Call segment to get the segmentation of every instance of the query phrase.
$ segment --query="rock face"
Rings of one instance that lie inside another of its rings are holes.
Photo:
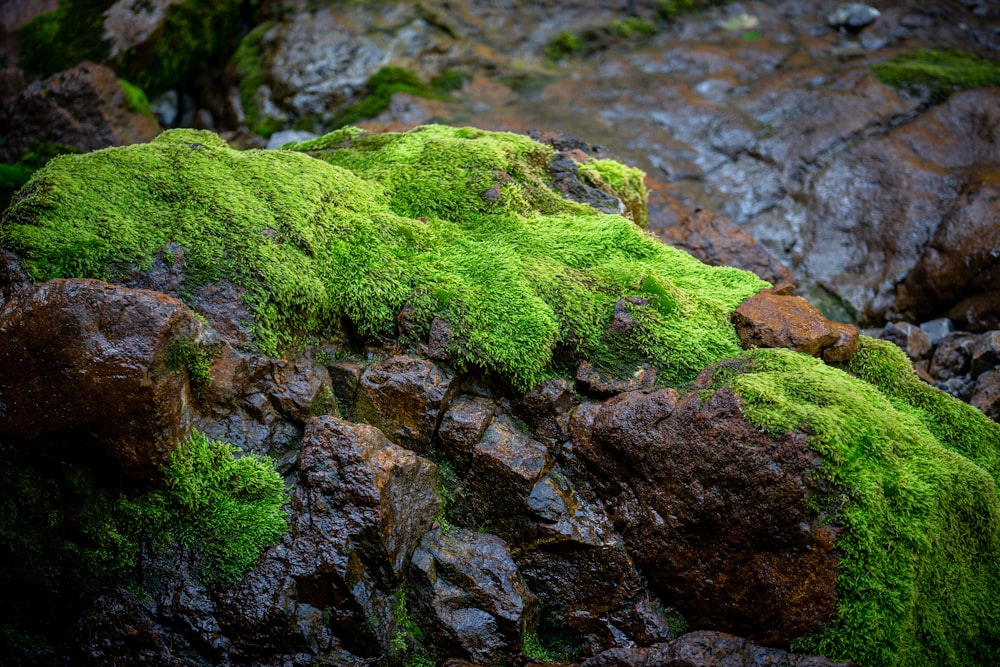
[[[81,151],[90,151],[110,146],[118,146],[152,140],[162,129],[154,119],[130,108],[126,95],[114,71],[102,65],[86,62],[78,66],[29,85],[12,104],[7,114],[6,142],[0,149],[0,160],[13,163],[26,151],[39,142],[75,148]]]
[[[122,474],[145,479],[156,474],[177,441],[185,437],[192,424],[192,385],[184,360],[176,359],[178,350],[196,350],[208,344],[205,328],[185,305],[160,293],[114,286],[95,280],[56,280],[15,292],[0,312],[0,401],[4,406],[0,438],[35,443],[36,447],[62,449],[61,455],[79,459],[96,455],[114,464]]]
[[[789,642],[868,664],[892,664],[903,654],[932,665],[951,655],[996,657],[997,638],[980,611],[1000,590],[996,451],[1000,426],[916,378],[903,351],[824,318],[802,300],[737,269],[706,266],[637,228],[639,219],[604,213],[552,185],[553,156],[566,156],[592,187],[631,173],[554,137],[550,147],[521,136],[432,126],[409,133],[372,135],[348,129],[282,151],[235,152],[209,132],[173,131],[144,146],[63,159],[42,170],[0,223],[0,451],[15,464],[5,468],[0,580],[14,597],[0,611],[2,654],[25,664],[122,664],[131,661],[186,665],[508,663],[833,665],[828,659],[787,655]],[[146,498],[169,498],[213,516],[251,510],[222,502],[196,509],[214,485],[235,486],[251,500],[258,486],[230,477],[190,489],[191,474],[158,468],[180,438],[196,429],[287,482],[288,530],[275,545],[244,555],[254,566],[232,581],[205,577],[209,545],[153,528],[115,577],[103,569]],[[975,403],[995,411],[997,339],[927,325],[941,341],[922,357],[942,374],[976,379]],[[31,587],[9,579],[26,560],[42,564]],[[50,275],[78,268],[125,284]],[[634,202],[638,187],[619,184],[616,202]],[[942,589],[938,578],[965,582],[960,589]]]
[[[802,438],[789,434],[775,441],[742,421],[738,397],[721,391],[704,404],[698,394],[681,395],[666,388],[652,393],[627,393],[601,404],[588,404],[574,413],[573,433],[578,455],[586,463],[596,492],[605,497],[627,549],[662,598],[675,600],[686,618],[696,626],[711,625],[768,643],[782,643],[812,630],[832,613],[838,556],[834,543],[836,532],[806,508],[812,484],[808,473],[817,463]]]

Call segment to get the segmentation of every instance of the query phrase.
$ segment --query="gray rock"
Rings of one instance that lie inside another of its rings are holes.
[[[919,325],[920,329],[927,333],[930,338],[932,346],[937,346],[942,340],[946,336],[954,331],[954,326],[949,318],[939,318],[937,319],[925,322]]]
[[[828,23],[831,27],[838,28],[860,29],[874,22],[881,14],[878,10],[868,5],[861,3],[846,3],[838,6],[827,18]]]
[[[413,593],[409,601],[415,618],[434,644],[460,652],[473,662],[487,665],[506,664],[519,653],[522,619],[531,599],[508,549],[507,543],[493,535],[456,528],[446,533],[438,529],[427,532],[414,553],[410,569]]]
[[[912,361],[924,360],[931,353],[932,347],[930,336],[918,326],[905,322],[888,323],[883,330],[880,338],[894,343],[905,351]]]
[[[982,374],[1000,365],[1000,331],[989,331],[978,336],[972,348],[971,374],[973,379],[977,379]]]
[[[295,130],[281,130],[272,134],[268,140],[266,147],[268,150],[278,149],[290,142],[300,142],[312,139],[318,136],[314,133],[305,131]]]

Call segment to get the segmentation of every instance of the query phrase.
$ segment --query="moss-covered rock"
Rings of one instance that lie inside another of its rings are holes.
[[[818,510],[841,529],[837,544],[842,556],[839,568],[836,611],[823,630],[793,643],[796,650],[856,661],[865,666],[890,665],[996,664],[999,659],[1000,619],[996,602],[1000,589],[1000,507],[996,486],[1000,475],[1000,427],[969,406],[919,381],[902,351],[885,341],[862,338],[861,350],[839,369],[811,357],[777,349],[755,350],[716,370],[714,388],[728,387],[744,398],[746,419],[775,434],[796,431],[807,433],[810,447],[823,457],[816,475],[830,486],[813,500]]]
[[[560,198],[549,186],[551,149],[520,135],[428,126],[407,133],[365,134],[352,127],[281,151],[234,151],[212,133],[184,130],[165,133],[150,143],[54,160],[24,187],[0,227],[0,244],[18,254],[33,280],[86,276],[113,281],[152,264],[171,242],[184,250],[184,296],[206,283],[227,279],[244,289],[258,348],[270,355],[307,340],[346,317],[361,335],[419,341],[435,316],[447,322],[452,332],[447,351],[460,368],[475,365],[501,374],[523,388],[549,375],[573,371],[578,360],[586,357],[608,371],[624,373],[650,361],[658,366],[662,383],[689,382],[704,365],[739,352],[739,343],[728,317],[740,302],[766,285],[749,272],[709,267],[660,242],[627,219]],[[610,178],[606,167],[595,172],[626,201],[636,204],[635,178]],[[626,334],[611,327],[619,301],[635,322]]]
[[[1000,85],[1000,64],[957,49],[923,49],[914,52],[901,54],[887,61],[873,65],[872,70],[882,82],[897,88],[926,87],[934,101],[941,101],[954,91],[972,88]]]

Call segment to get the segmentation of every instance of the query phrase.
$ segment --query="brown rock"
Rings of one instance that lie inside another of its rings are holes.
[[[653,591],[674,603],[693,626],[720,628],[766,644],[780,644],[817,629],[833,610],[838,557],[834,549],[835,528],[823,524],[808,502],[814,490],[810,473],[820,462],[801,435],[789,433],[775,439],[743,421],[739,398],[725,389],[705,401],[697,392],[681,396],[671,388],[649,393],[629,392],[600,403],[583,404],[575,412],[571,423],[576,456],[585,464],[595,493],[602,498],[624,540],[625,548],[648,577]]]
[[[685,250],[701,261],[714,266],[731,266],[753,272],[764,280],[776,285],[780,283],[793,283],[795,279],[792,273],[779,262],[744,229],[727,216],[696,208],[692,214],[686,217],[677,225],[663,230],[661,237],[665,242]]]
[[[0,312],[0,399],[4,406],[4,418],[0,423],[0,438],[46,446],[60,445],[75,456],[84,455],[81,446],[102,452],[126,475],[145,478],[156,476],[169,451],[189,432],[191,393],[187,374],[168,367],[167,357],[172,345],[186,339],[198,344],[206,332],[191,310],[175,299],[156,292],[114,286],[93,279],[54,280],[15,292]]]
[[[994,251],[1000,244],[1000,169],[994,165],[971,181],[947,209],[931,240],[897,289],[900,310],[918,321],[945,313],[965,330],[980,331],[1000,328],[1000,262]]]
[[[699,631],[686,634],[673,641],[645,647],[619,648],[610,649],[581,663],[580,667],[743,667],[848,667],[854,663],[835,662],[823,657],[794,655],[782,650],[758,646],[742,638],[718,632]]]
[[[365,368],[362,363],[350,360],[341,360],[327,366],[330,374],[334,393],[338,404],[342,411],[342,416],[352,421],[356,421],[354,410],[361,376]]]
[[[983,373],[1000,365],[1000,331],[989,331],[977,337],[972,347],[971,370],[972,379],[976,379]]]
[[[970,404],[982,411],[990,419],[1000,422],[1000,369],[993,369],[980,375],[976,383],[970,399]]]
[[[394,357],[371,365],[365,370],[360,379],[355,410],[357,420],[377,426],[395,443],[418,452],[424,452],[431,442],[441,417],[458,388],[458,382],[430,362],[403,356]]]
[[[587,360],[579,362],[575,377],[584,392],[600,396],[606,396],[622,392],[633,391],[654,387],[657,368],[643,364],[635,371],[631,377],[618,377],[610,375],[599,370]]]
[[[460,396],[451,402],[442,419],[437,435],[441,453],[453,462],[459,462],[463,468],[470,462],[474,448],[493,419],[494,407],[490,400],[474,397]]]
[[[814,307],[801,297],[776,294],[769,290],[763,290],[742,303],[731,316],[744,349],[759,347],[782,347],[822,358],[828,362],[846,362],[858,348],[858,327],[828,320]]]
[[[11,111],[6,145],[0,148],[0,158],[7,162],[12,162],[37,141],[75,147],[85,152],[111,146],[151,141],[162,129],[155,120],[127,108],[125,96],[114,71],[101,65],[85,62],[78,66],[29,85],[14,103]]]
[[[569,438],[569,419],[573,408],[580,402],[570,382],[562,378],[554,378],[541,383],[522,397],[519,413],[532,430],[534,437],[556,448]]]
[[[974,345],[976,337],[968,332],[954,332],[944,337],[935,350],[933,355],[929,372],[936,380],[945,381],[969,373],[971,368],[972,349]]]
[[[932,345],[930,336],[917,326],[906,322],[888,323],[883,329],[879,337],[892,342],[901,348],[913,362],[926,359],[932,351]]]

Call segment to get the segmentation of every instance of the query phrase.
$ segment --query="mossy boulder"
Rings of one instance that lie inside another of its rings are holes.
[[[448,364],[449,377],[489,375],[498,395],[515,397],[544,379],[567,388],[584,361],[609,377],[626,378],[652,367],[663,389],[627,397],[675,396],[698,415],[722,400],[766,448],[770,440],[804,448],[810,493],[803,503],[820,528],[829,526],[837,562],[832,609],[792,643],[799,649],[874,665],[993,664],[1000,661],[1000,617],[995,600],[1000,592],[1000,425],[917,380],[904,355],[887,343],[864,339],[852,358],[835,365],[787,350],[743,350],[730,318],[739,305],[768,284],[742,270],[708,267],[641,230],[641,178],[604,161],[580,171],[624,203],[633,220],[566,199],[551,187],[553,149],[520,135],[427,125],[407,133],[366,134],[351,127],[277,151],[234,151],[212,133],[190,130],[169,131],[150,143],[56,158],[32,176],[0,223],[0,247],[14,252],[32,282],[84,276],[119,283],[172,262],[178,277],[170,289],[197,311],[199,289],[216,284],[234,285],[243,300],[252,338],[237,343],[242,353],[274,356],[312,345],[351,353],[373,344]],[[703,441],[742,480],[736,447],[717,437]],[[637,446],[638,469],[654,468],[677,452],[667,446],[661,458]]]
[[[549,187],[552,149],[520,135],[428,126],[406,133],[365,134],[351,127],[280,151],[235,151],[210,132],[178,130],[165,133],[150,143],[54,160],[22,189],[0,227],[0,244],[16,253],[32,280],[90,276],[113,282],[150,267],[159,256],[184,263],[183,299],[207,283],[229,281],[245,291],[257,348],[270,356],[322,335],[345,320],[364,339],[395,338],[414,345],[427,335],[435,316],[451,328],[446,351],[459,369],[475,366],[498,373],[522,389],[554,374],[570,375],[584,357],[608,372],[630,374],[642,363],[656,363],[662,383],[690,382],[705,365],[739,352],[739,341],[729,321],[731,311],[767,284],[743,270],[709,267],[655,239],[626,218],[563,199]],[[635,180],[607,178],[603,184],[620,192],[622,201],[635,202]],[[611,327],[618,302],[624,303],[635,325],[625,334]]]

